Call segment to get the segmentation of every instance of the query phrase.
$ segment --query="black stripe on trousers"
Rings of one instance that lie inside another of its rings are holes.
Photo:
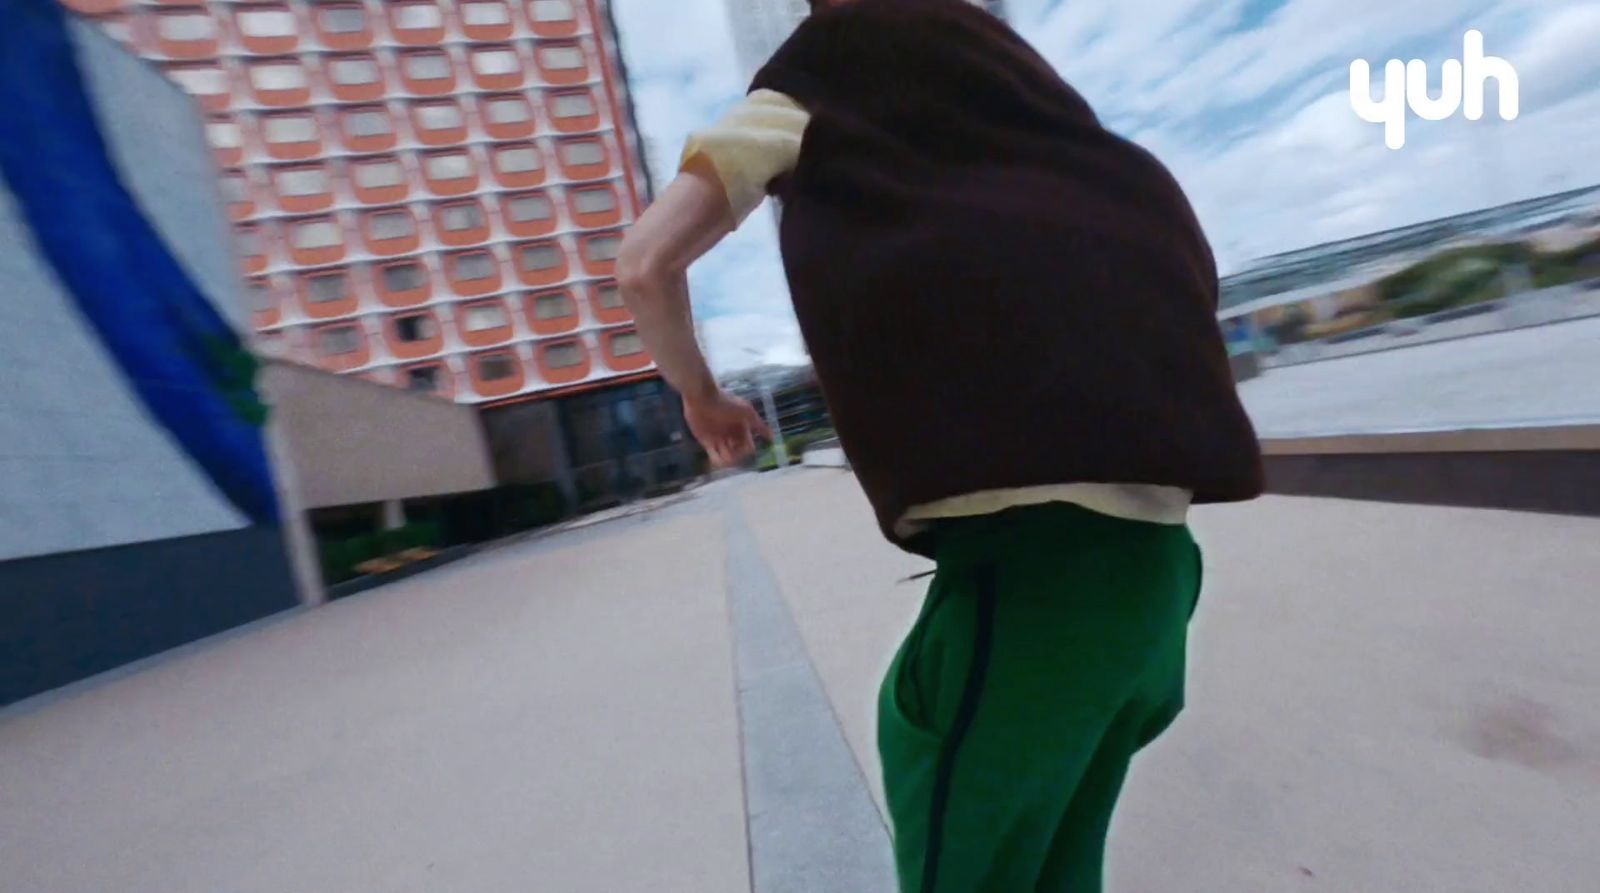
[[[991,656],[995,608],[995,565],[986,561],[976,568],[977,598],[977,628],[973,656],[954,723],[942,746],[931,797],[930,814],[921,889],[922,893],[935,893],[944,834],[944,827],[956,759],[961,746],[970,729],[979,705]]]

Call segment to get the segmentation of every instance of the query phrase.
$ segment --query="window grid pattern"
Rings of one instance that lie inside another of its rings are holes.
[[[514,273],[530,240],[559,250],[567,277],[547,286],[585,295],[608,280],[586,269],[587,237],[628,224],[636,212],[640,174],[636,139],[624,117],[627,85],[615,82],[614,37],[585,0],[467,0],[276,2],[211,2],[179,7],[162,0],[126,0],[105,22],[110,33],[169,71],[175,80],[200,98],[229,193],[241,244],[254,254],[244,267],[266,292],[290,294],[311,275],[335,273],[312,302],[337,315],[309,316],[300,301],[285,301],[255,318],[263,337],[306,346],[304,359],[316,360],[318,333],[348,323],[351,332],[381,331],[388,320],[419,310],[388,301],[404,278],[408,294],[425,293],[420,305],[449,320],[455,306],[496,298],[511,306],[526,287]],[[474,244],[508,274],[493,293],[458,293],[449,270],[462,242],[445,242],[449,227],[467,227]],[[398,254],[373,255],[358,235],[375,212],[404,208],[413,217],[417,246]],[[578,327],[560,336],[598,358],[608,337],[632,321],[589,312],[586,301],[572,306]],[[382,373],[384,379],[403,383],[415,359],[390,356],[381,338],[372,340],[370,361],[341,371]],[[470,368],[472,355],[446,325],[437,362],[446,377]],[[512,356],[538,356],[548,340],[511,315]],[[430,167],[460,173],[460,161],[437,165],[429,159],[454,152],[467,160],[465,177],[430,178]],[[449,142],[420,138],[419,117],[446,126]],[[592,224],[608,192],[614,194],[618,218]],[[518,395],[556,387],[532,373]],[[634,372],[608,369],[600,362],[585,382]],[[453,389],[459,401],[484,400],[470,385]],[[332,300],[333,283],[342,281],[349,303]],[[437,221],[430,209],[463,205]],[[448,92],[427,92],[441,79],[454,84]],[[407,263],[403,277],[386,271]]]

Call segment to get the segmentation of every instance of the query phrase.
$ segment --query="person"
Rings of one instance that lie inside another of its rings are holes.
[[[1238,399],[1216,317],[1218,281],[1213,256],[1181,188],[1153,156],[1103,127],[1085,101],[1003,22],[963,0],[816,0],[811,14],[754,78],[749,95],[720,121],[690,138],[678,175],[626,235],[617,266],[623,297],[662,373],[682,394],[688,427],[718,463],[738,462],[767,431],[751,405],[720,390],[695,342],[685,271],[771,193],[781,202],[780,247],[798,321],[843,448],[888,540],[936,562],[921,613],[892,662],[880,692],[878,741],[900,885],[905,893],[1005,893],[1101,890],[1106,832],[1132,756],[1173,722],[1183,703],[1187,628],[1200,592],[1201,557],[1186,524],[1190,504],[1249,500],[1263,489],[1258,441]]]

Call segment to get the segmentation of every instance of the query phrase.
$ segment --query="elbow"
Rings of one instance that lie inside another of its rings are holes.
[[[615,275],[624,296],[647,294],[659,290],[660,284],[671,276],[672,272],[656,253],[649,251],[637,241],[625,238],[618,255],[615,267]]]

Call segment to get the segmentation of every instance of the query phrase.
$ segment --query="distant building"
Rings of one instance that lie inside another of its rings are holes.
[[[1252,262],[1242,271],[1222,278],[1220,307],[1225,318],[1273,305],[1291,303],[1316,294],[1331,294],[1373,280],[1443,249],[1475,242],[1523,240],[1543,230],[1600,224],[1600,186],[1592,186],[1428,221],[1264,257]]]
[[[1392,318],[1425,311],[1430,303],[1406,300],[1407,310],[1384,294],[1380,284],[1393,275],[1457,248],[1470,253],[1504,252],[1489,246],[1517,243],[1536,251],[1550,252],[1587,244],[1600,226],[1600,185],[1511,203],[1265,257],[1222,279],[1219,317],[1232,354],[1246,354],[1287,341],[1353,338]],[[1459,275],[1499,275],[1498,292],[1512,293],[1532,288],[1535,282],[1521,261],[1501,260],[1499,274],[1485,273],[1487,258],[1465,258]]]
[[[506,467],[519,475],[555,467],[568,498],[578,504],[651,489],[689,472],[678,415],[621,299],[612,273],[623,230],[641,211],[650,190],[609,0],[264,0],[247,4],[214,0],[63,0],[161,68],[200,101],[247,280],[248,321],[260,353],[484,408],[486,418],[531,401],[550,405],[508,414],[535,427],[523,432],[504,418],[489,427],[519,458]]]

